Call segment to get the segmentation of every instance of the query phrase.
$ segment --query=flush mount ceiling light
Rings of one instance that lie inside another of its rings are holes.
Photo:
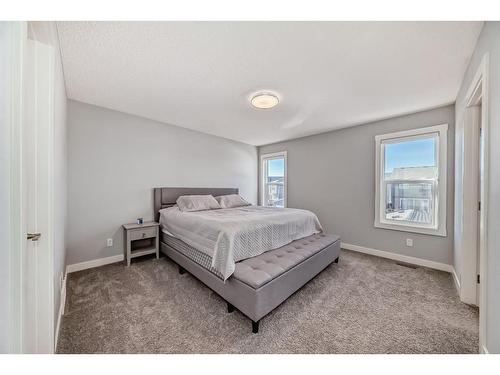
[[[255,94],[251,99],[251,103],[253,107],[260,109],[269,109],[274,107],[279,103],[279,99],[277,95],[269,92],[262,92]]]

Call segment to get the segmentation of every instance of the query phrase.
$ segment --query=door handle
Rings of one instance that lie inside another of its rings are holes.
[[[39,237],[40,239],[41,233],[27,233],[27,239],[30,240],[34,241],[38,241]]]

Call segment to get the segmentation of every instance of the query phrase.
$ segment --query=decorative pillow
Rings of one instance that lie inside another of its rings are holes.
[[[215,198],[222,208],[232,208],[246,206],[252,205],[250,203],[243,199],[240,195],[236,194],[229,194],[231,195],[227,195],[219,196]]]
[[[180,196],[176,202],[180,210],[184,212],[200,211],[207,210],[216,209],[220,209],[221,207],[215,198],[211,195],[188,195],[184,196]]]

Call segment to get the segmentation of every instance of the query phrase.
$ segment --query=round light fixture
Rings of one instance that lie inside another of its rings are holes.
[[[266,92],[262,92],[254,95],[251,99],[251,103],[255,108],[262,109],[267,109],[275,107],[279,102],[279,99],[277,95],[272,93]]]

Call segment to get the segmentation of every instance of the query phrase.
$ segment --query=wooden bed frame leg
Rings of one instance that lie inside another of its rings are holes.
[[[228,303],[227,304],[227,309],[228,313],[231,313],[235,311],[235,307],[232,304]]]
[[[252,321],[252,333],[257,334],[259,330],[259,326],[260,320],[256,322]]]
[[[181,275],[185,273],[186,272],[184,268],[180,266],[179,267],[179,274],[181,274]]]
[[[337,257],[334,261],[334,263],[339,263],[339,257]]]

